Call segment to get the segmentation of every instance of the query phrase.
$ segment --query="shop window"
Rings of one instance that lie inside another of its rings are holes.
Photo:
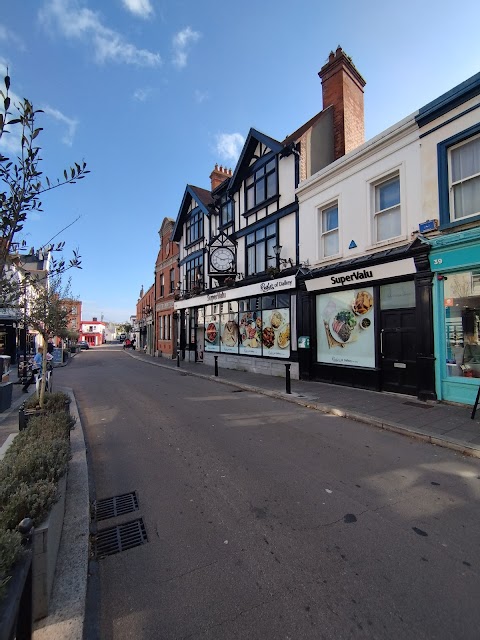
[[[480,123],[438,144],[437,149],[439,183],[438,182],[439,194],[440,224],[444,226],[459,224],[466,220],[470,221],[480,216]]]
[[[479,272],[461,272],[456,274],[449,275],[444,281],[444,296],[446,355],[447,376],[454,377],[480,378],[480,295],[478,291]]]
[[[249,275],[265,272],[268,267],[275,267],[276,261],[274,247],[277,243],[277,227],[276,223],[272,223],[251,233],[246,236],[246,249],[247,257],[246,274]]]
[[[249,211],[277,194],[277,174],[276,159],[273,159],[257,170],[245,180],[245,210]]]
[[[374,195],[373,200],[374,204],[373,219],[373,241],[376,243],[385,241],[400,236],[401,232],[400,182],[400,176],[397,174],[383,181],[373,185]]]
[[[339,254],[339,239],[338,216],[338,201],[328,206],[319,210],[320,247],[319,254],[319,258],[325,258]]]
[[[290,357],[290,294],[277,294],[275,295],[258,296],[231,302],[218,306],[210,305],[205,308],[205,351],[230,353],[260,357],[286,358]]]

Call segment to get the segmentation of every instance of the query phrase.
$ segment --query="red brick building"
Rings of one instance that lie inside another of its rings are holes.
[[[175,223],[173,219],[165,218],[159,231],[160,241],[160,247],[157,258],[155,268],[155,355],[162,357],[171,358],[176,357],[176,348],[177,338],[175,334],[174,309],[174,298],[179,280],[179,267],[178,262],[179,246],[171,239],[173,228]]]
[[[66,299],[65,298],[64,303],[68,311],[68,322],[67,329],[74,332],[80,333],[81,327],[81,322],[82,302],[78,300]]]
[[[153,283],[145,293],[142,285],[140,296],[136,306],[137,334],[136,336],[137,348],[145,350],[152,356],[154,353],[154,310],[154,287]]]

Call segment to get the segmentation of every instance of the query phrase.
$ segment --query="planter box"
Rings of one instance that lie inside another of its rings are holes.
[[[3,412],[11,407],[12,397],[12,390],[13,382],[4,382],[0,384],[0,412]]]
[[[48,610],[55,572],[58,552],[62,531],[65,508],[65,502],[67,475],[65,474],[59,481],[58,485],[59,499],[53,506],[47,519],[34,529],[33,554],[33,620],[38,620],[48,615]]]

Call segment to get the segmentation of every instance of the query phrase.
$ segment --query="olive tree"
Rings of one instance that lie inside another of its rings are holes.
[[[8,153],[6,148],[15,148],[15,145],[0,145],[0,305],[5,306],[14,306],[20,298],[16,279],[7,276],[13,248],[17,245],[16,238],[31,213],[42,211],[41,195],[67,184],[74,184],[88,173],[85,162],[73,166],[63,171],[63,177],[52,182],[47,176],[43,176],[41,169],[41,147],[37,144],[43,128],[37,125],[38,116],[43,110],[35,109],[28,99],[23,99],[13,104],[10,95],[10,78],[7,71],[4,81],[4,89],[0,91],[0,143],[5,140],[7,135],[13,137],[13,142],[18,141],[18,152]],[[73,256],[68,262],[62,258],[55,260],[52,256],[50,274],[56,276],[71,268],[80,268],[80,257],[77,251],[73,251]],[[45,252],[57,252],[63,250],[64,242],[42,247]]]

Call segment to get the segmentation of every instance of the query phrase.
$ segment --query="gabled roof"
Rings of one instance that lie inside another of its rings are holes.
[[[284,145],[280,142],[252,128],[251,128],[248,135],[234,172],[230,180],[228,187],[229,191],[235,191],[240,183],[243,179],[255,151],[259,143],[263,143],[266,147],[270,148],[273,152],[278,153],[284,148]]]
[[[191,185],[187,185],[173,230],[172,239],[177,242],[179,241],[182,235],[182,230],[188,213],[188,209],[193,198],[196,201],[203,212],[208,217],[210,217],[211,211],[210,206],[214,203],[210,192],[204,189]]]

